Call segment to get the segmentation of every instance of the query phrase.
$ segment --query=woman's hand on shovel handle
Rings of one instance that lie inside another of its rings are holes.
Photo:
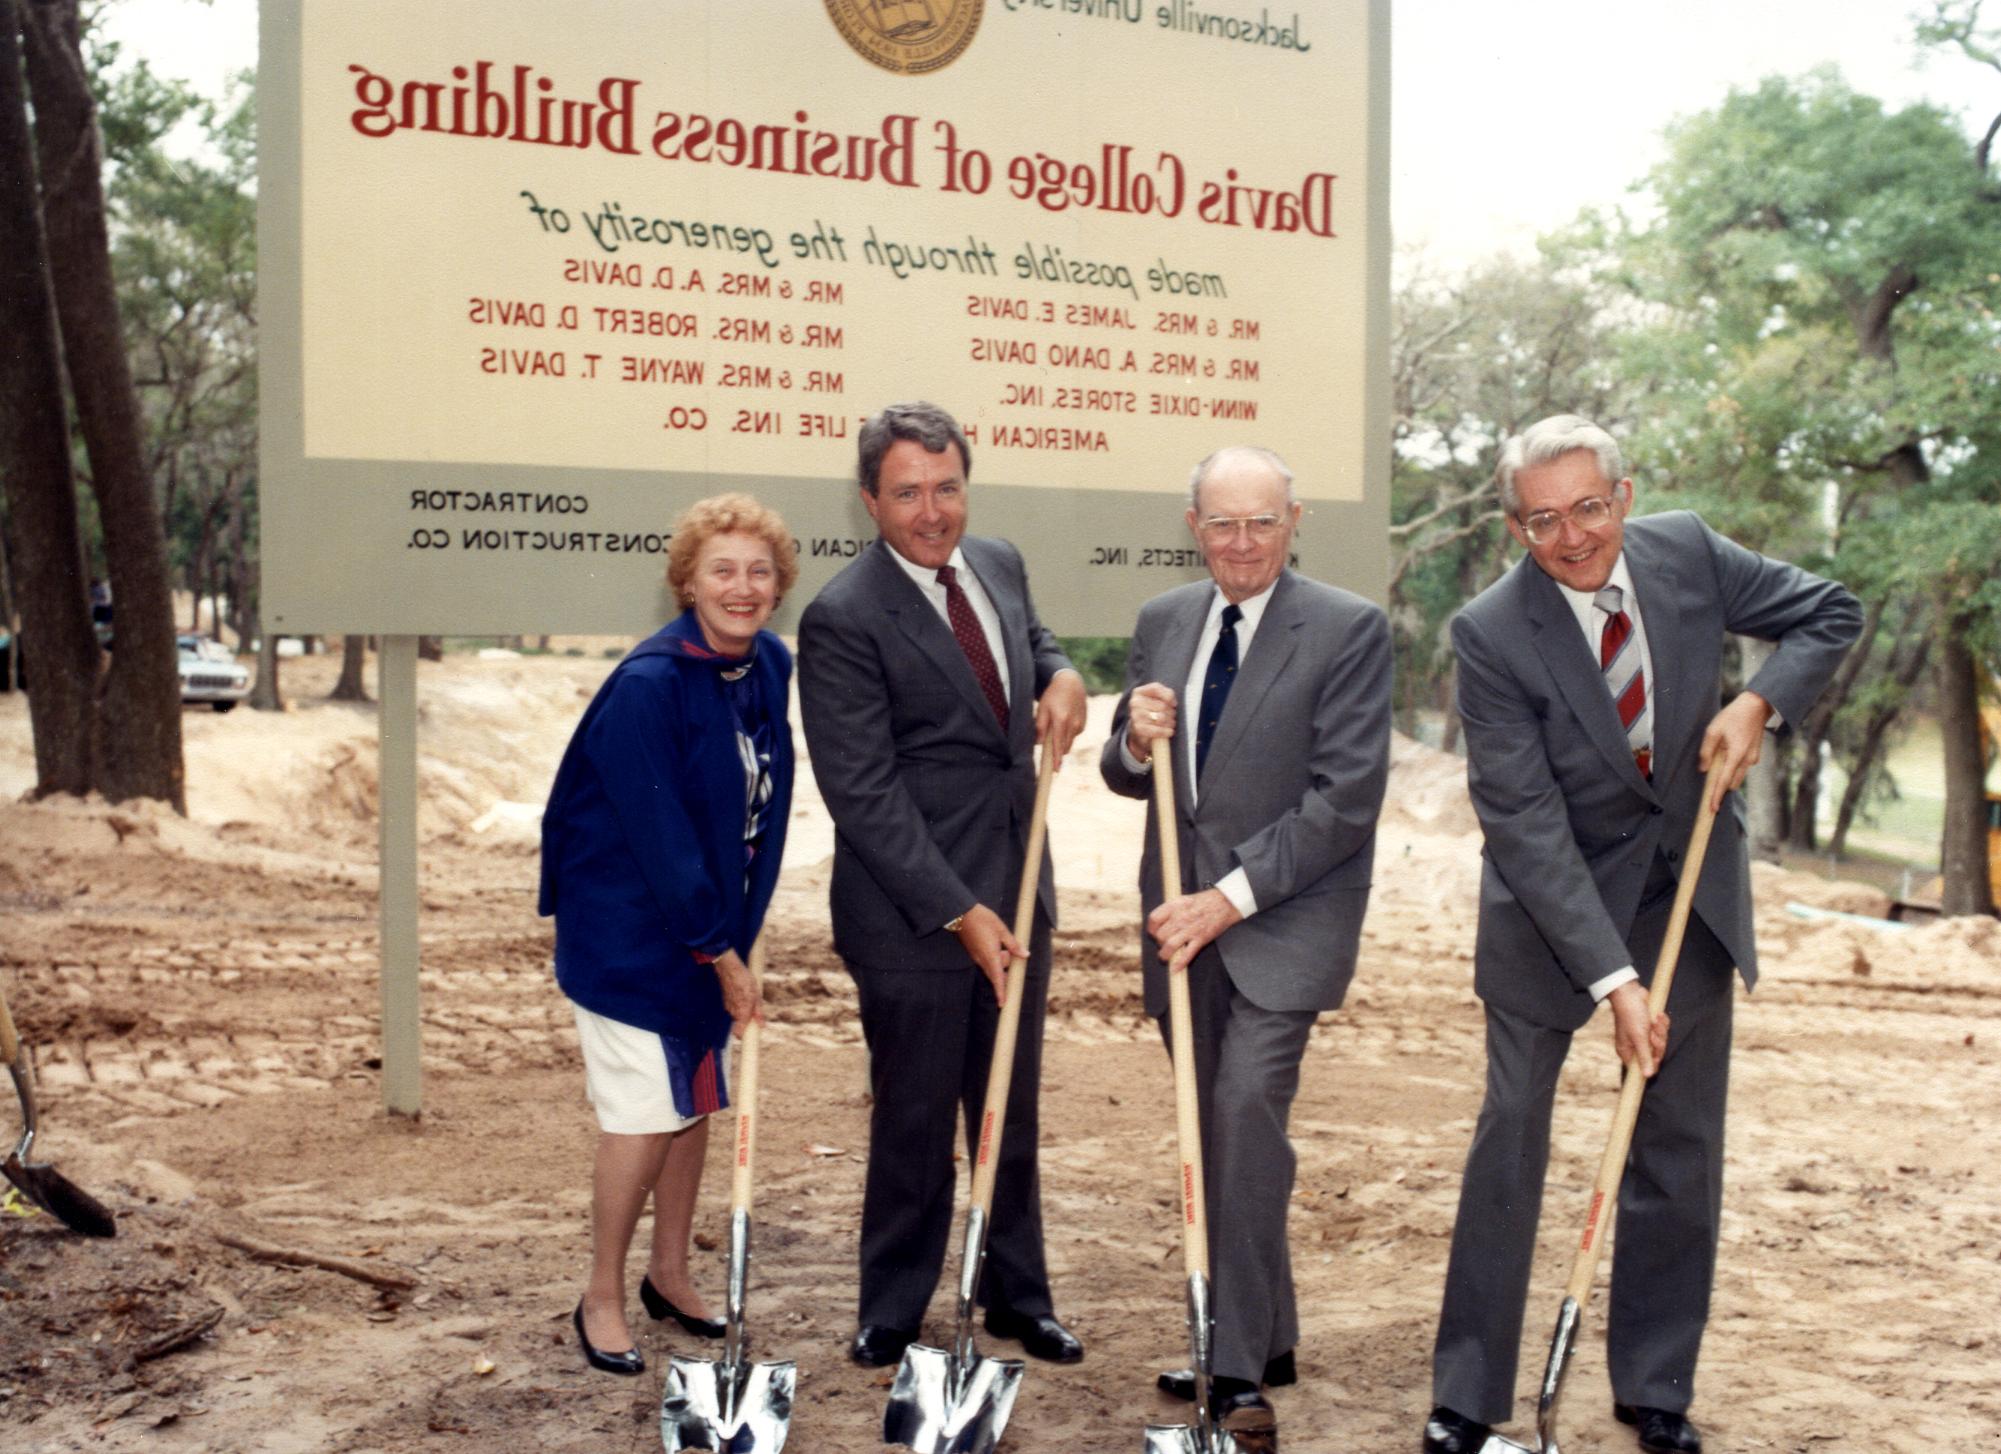
[[[1012,959],[1027,959],[1027,951],[1016,939],[1006,924],[994,911],[982,904],[975,904],[963,917],[956,934],[971,960],[988,979],[995,992],[997,1003],[1005,1003],[1007,976]]]
[[[1149,916],[1147,926],[1170,973],[1181,972],[1210,942],[1244,917],[1222,891],[1213,887],[1163,902]]]
[[[725,1008],[733,1020],[733,1033],[740,1037],[749,1023],[765,1024],[762,990],[744,962],[732,949],[715,958],[713,966],[719,981]]]
[[[1665,1054],[1670,1018],[1665,1011],[1657,1017],[1650,1017],[1648,991],[1638,981],[1629,981],[1611,992],[1607,999],[1613,1018],[1616,1052],[1619,1060],[1626,1065],[1637,1064],[1643,1076],[1652,1078]]]

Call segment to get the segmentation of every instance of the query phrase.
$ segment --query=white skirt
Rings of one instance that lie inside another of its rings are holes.
[[[641,1135],[677,1132],[695,1124],[703,1116],[681,1117],[674,1106],[665,1050],[658,1034],[595,1014],[572,1001],[586,1071],[588,1099],[595,1110],[601,1130],[612,1134]]]

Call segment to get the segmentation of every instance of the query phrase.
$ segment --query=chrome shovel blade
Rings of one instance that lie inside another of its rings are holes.
[[[1236,1434],[1217,1428],[1205,1438],[1204,1432],[1198,1425],[1146,1425],[1142,1454],[1273,1454],[1277,1447],[1275,1431],[1260,1431],[1240,1437]]]
[[[1188,1424],[1149,1425],[1145,1428],[1142,1454],[1214,1454],[1214,1451],[1202,1447],[1197,1430]]]
[[[922,1345],[908,1347],[893,1382],[883,1424],[883,1442],[907,1446],[919,1454],[992,1454],[1005,1428],[1024,1375],[1022,1360],[996,1359],[974,1354],[955,1370],[953,1357],[944,1350]]]
[[[793,1361],[736,1364],[674,1356],[668,1362],[661,1408],[661,1434],[664,1447],[671,1454],[686,1450],[714,1451],[718,1454],[775,1454],[784,1448],[793,1405],[796,1371]]]

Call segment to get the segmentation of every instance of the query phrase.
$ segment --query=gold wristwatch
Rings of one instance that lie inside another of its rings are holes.
[[[954,934],[958,933],[967,916],[963,913],[950,920],[943,926],[945,931]]]

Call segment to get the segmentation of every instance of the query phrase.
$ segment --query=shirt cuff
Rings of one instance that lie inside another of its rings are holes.
[[[1588,989],[1595,1003],[1600,1003],[1614,991],[1625,984],[1635,982],[1639,979],[1635,969],[1630,966],[1625,966],[1606,975],[1591,984]]]
[[[1258,906],[1246,872],[1242,867],[1238,867],[1216,882],[1214,887],[1225,896],[1242,917],[1247,919],[1258,912]]]
[[[1136,758],[1131,751],[1127,734],[1121,731],[1119,747],[1122,764],[1129,773],[1142,774],[1150,771],[1150,762],[1143,762]]]

